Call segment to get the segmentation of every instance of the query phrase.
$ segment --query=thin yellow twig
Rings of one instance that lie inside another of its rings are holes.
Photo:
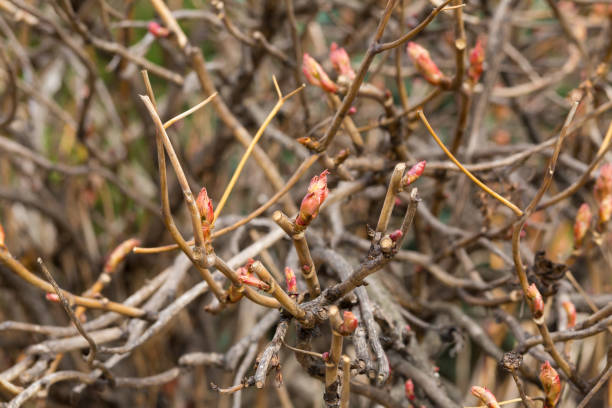
[[[477,178],[458,161],[454,156],[446,147],[439,138],[428,122],[422,110],[416,112],[423,123],[436,142],[453,163],[469,178],[483,190],[509,208],[519,217],[523,215],[523,211],[514,204],[498,194]]]
[[[258,130],[242,157],[215,210],[214,215],[214,221],[218,218],[229,197],[229,196],[235,185],[251,153],[267,127],[283,105],[287,99],[294,95],[305,87],[304,83],[303,85],[295,90],[284,96],[283,97],[276,80],[275,76],[273,76],[273,80],[279,99]]]
[[[218,92],[215,92],[203,101],[191,108],[170,119],[163,124],[165,130],[178,121],[207,105],[213,98],[217,96]]]

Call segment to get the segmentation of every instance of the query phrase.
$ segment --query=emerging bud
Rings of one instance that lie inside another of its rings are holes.
[[[486,407],[491,408],[501,408],[495,397],[493,393],[492,393],[487,389],[483,387],[475,386],[471,386],[471,393],[481,401]]]
[[[601,167],[600,173],[596,181],[594,189],[594,195],[599,207],[599,222],[602,224],[607,222],[610,218],[612,214],[612,163],[607,163]]]
[[[538,319],[542,317],[544,310],[544,303],[541,294],[533,282],[529,287],[527,292],[527,296],[530,301],[532,311],[534,318]]]
[[[400,239],[402,238],[403,234],[401,230],[396,230],[389,234],[389,238],[394,242],[396,242]]]
[[[154,21],[152,21],[148,23],[148,31],[154,36],[158,38],[164,37],[168,37],[170,33],[169,29],[160,25],[160,24]]]
[[[212,200],[208,196],[206,188],[202,188],[200,191],[196,200],[196,204],[203,222],[207,222],[208,224],[212,224],[214,217],[214,213]]]
[[[352,312],[347,310],[343,312],[343,323],[340,325],[339,330],[342,335],[349,335],[354,332],[358,325],[358,320]]]
[[[293,270],[289,267],[285,267],[285,270],[284,270],[287,287],[287,291],[290,295],[294,294],[297,295],[298,293],[296,276]]]
[[[60,300],[59,296],[55,293],[46,293],[45,298],[49,301],[59,303],[60,301]]]
[[[549,362],[545,361],[542,365],[540,371],[539,378],[541,382],[545,392],[545,402],[543,408],[554,408],[559,400],[561,392],[561,383],[560,378],[556,370],[552,368]]]
[[[330,354],[328,351],[322,353],[322,359],[325,363],[326,362],[329,360]]]
[[[476,44],[469,54],[469,59],[470,65],[467,72],[468,76],[474,84],[478,82],[481,75],[483,71],[483,63],[485,59],[485,51],[480,40],[477,40]]]
[[[607,223],[610,219],[612,215],[612,195],[608,195],[602,199],[599,203],[599,207],[598,211],[599,221],[602,224]]]
[[[414,385],[413,380],[409,378],[405,383],[405,394],[406,398],[411,401],[415,400],[416,397],[414,391]]]
[[[124,241],[115,248],[110,254],[104,266],[103,272],[109,274],[113,273],[116,269],[118,265],[136,246],[140,245],[140,241],[137,239],[129,239]]]
[[[568,322],[566,327],[570,328],[574,327],[576,323],[576,309],[574,304],[570,301],[563,301],[562,305],[567,315]]]
[[[426,161],[420,161],[409,169],[405,174],[402,179],[401,183],[403,187],[406,187],[418,179],[423,173],[425,169],[426,165]]]
[[[314,176],[311,180],[307,193],[303,199],[301,204],[300,209],[295,221],[297,225],[306,226],[317,216],[321,205],[327,197],[329,191],[327,187],[327,176],[330,172],[328,170],[324,170],[319,176]]]
[[[585,236],[590,227],[591,222],[592,218],[592,213],[590,207],[587,203],[583,203],[580,207],[576,215],[573,231],[574,231],[575,247],[578,248],[580,247]]]
[[[2,225],[0,223],[0,249],[4,249],[6,248],[5,241],[5,233]]]
[[[321,88],[327,92],[335,93],[338,89],[336,84],[331,80],[323,69],[316,60],[312,58],[308,53],[304,53],[303,58],[302,70],[308,82],[313,85],[317,86]]]
[[[407,51],[414,64],[417,69],[424,77],[427,81],[433,85],[439,85],[445,77],[431,58],[429,52],[421,46],[413,42],[409,42],[407,46]]]
[[[202,188],[200,191],[196,200],[196,204],[201,217],[203,235],[206,242],[210,240],[211,231],[214,220],[214,213],[212,200],[208,196],[206,188]]]
[[[241,275],[240,274],[239,279],[242,283],[246,285],[251,286],[264,291],[268,291],[270,289],[270,285],[251,274],[246,274],[248,275]]]
[[[356,75],[350,64],[350,59],[345,49],[340,47],[339,47],[335,42],[331,44],[330,51],[330,59],[332,64],[334,68],[339,74],[347,77],[348,79],[353,80]]]

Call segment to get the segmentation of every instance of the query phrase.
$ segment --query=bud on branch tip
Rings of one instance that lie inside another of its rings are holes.
[[[483,65],[485,58],[485,52],[481,40],[477,40],[476,44],[469,54],[469,59],[470,65],[468,69],[468,76],[474,84],[478,82],[481,75],[483,71]]]
[[[556,370],[552,367],[548,361],[545,361],[542,365],[540,371],[539,378],[546,394],[545,401],[543,408],[554,408],[559,400],[561,392],[561,383],[560,378]]]
[[[407,51],[415,66],[427,81],[433,85],[439,85],[445,77],[432,59],[428,51],[423,47],[413,42],[409,42],[407,46]]]
[[[584,238],[590,227],[591,222],[592,218],[592,213],[590,207],[587,203],[583,203],[576,214],[575,221],[573,229],[575,242],[575,247],[578,248],[580,247]]]
[[[413,381],[410,378],[406,380],[405,385],[405,396],[411,401],[415,400],[416,397],[414,391],[414,385]]]
[[[337,90],[337,85],[331,80],[327,74],[316,60],[309,55],[306,52],[303,56],[302,70],[308,82],[313,85],[317,86],[321,88],[327,92],[335,93]]]
[[[533,314],[534,318],[538,319],[542,317],[544,310],[544,304],[543,299],[541,294],[533,282],[529,287],[526,294],[531,303],[531,307]]]
[[[340,47],[334,42],[330,47],[330,60],[334,68],[339,74],[347,77],[348,79],[353,80],[356,75],[354,71],[351,66],[350,61],[348,54],[344,48]]]
[[[311,180],[307,193],[301,202],[300,209],[295,221],[297,225],[303,226],[307,226],[318,214],[320,207],[328,195],[327,180],[328,170],[324,170],[319,176],[314,176]]]
[[[485,404],[487,408],[501,408],[496,398],[492,392],[487,389],[483,387],[477,386],[471,386],[471,393],[476,397],[484,404]]]
[[[410,168],[402,178],[402,186],[405,187],[409,185],[418,179],[424,172],[426,165],[426,161],[420,161]]]

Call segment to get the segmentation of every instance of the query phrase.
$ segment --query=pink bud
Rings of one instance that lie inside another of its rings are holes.
[[[487,389],[483,387],[475,386],[471,386],[471,393],[481,401],[486,407],[491,408],[501,408],[496,398],[493,393],[492,393]]]
[[[574,226],[574,231],[575,245],[577,248],[580,247],[585,236],[590,227],[591,222],[592,218],[592,213],[590,207],[587,203],[583,203],[579,209],[576,215]]]
[[[426,161],[420,161],[409,169],[403,177],[402,180],[402,186],[406,187],[418,179],[423,173],[425,169],[426,165]]]
[[[612,212],[612,202],[610,198],[612,195],[612,163],[607,163],[602,166],[594,187],[594,195],[599,207],[599,222],[604,223],[608,221]]]
[[[348,113],[346,113],[350,116],[353,115],[357,112],[357,108],[353,106],[352,105],[349,109]]]
[[[318,214],[321,205],[327,197],[329,191],[327,187],[327,176],[330,172],[328,170],[324,170],[319,176],[314,176],[311,180],[307,193],[303,199],[301,204],[300,209],[295,221],[297,225],[304,226],[308,225]]]
[[[296,276],[293,270],[289,267],[285,267],[285,270],[284,270],[287,287],[287,292],[290,294],[296,294],[298,293]]]
[[[60,301],[60,300],[59,296],[55,293],[46,293],[45,298],[49,301],[59,303]]]
[[[608,195],[603,198],[599,203],[599,207],[598,211],[599,221],[602,224],[607,223],[610,219],[612,215],[612,195]]]
[[[469,54],[470,65],[467,73],[469,77],[473,83],[477,83],[483,71],[483,63],[485,59],[485,51],[480,40],[477,40],[476,44]]]
[[[212,200],[208,196],[206,188],[202,188],[200,191],[196,200],[196,204],[203,222],[207,222],[210,226],[213,222],[214,218],[214,213]]]
[[[405,396],[411,401],[415,400],[416,397],[414,391],[414,385],[413,380],[409,378],[405,383]]]
[[[389,234],[389,237],[392,241],[397,242],[403,235],[402,231],[400,230],[396,230]]]
[[[167,37],[170,33],[170,32],[167,28],[162,26],[158,23],[154,21],[152,21],[148,23],[148,31],[153,35],[158,38],[163,37]]]
[[[539,378],[541,382],[544,389],[546,395],[544,404],[543,408],[554,408],[559,400],[561,392],[561,383],[560,378],[556,370],[552,368],[549,362],[545,361],[542,365],[540,371]]]
[[[575,326],[576,322],[576,312],[575,305],[570,301],[563,301],[562,305],[567,315],[568,322],[567,324],[568,328],[571,328]]]
[[[270,285],[251,274],[247,275],[241,275],[238,277],[241,282],[246,285],[254,287],[261,290],[266,291],[270,289]]]
[[[433,85],[439,85],[445,77],[431,58],[429,52],[421,46],[413,42],[409,42],[407,46],[407,51],[414,64],[417,69],[424,77],[427,81]]]
[[[5,241],[5,233],[2,225],[0,223],[0,249],[2,249],[6,248]]]
[[[533,282],[529,287],[527,291],[527,296],[529,300],[530,298],[531,303],[531,307],[534,318],[538,319],[543,316],[544,308],[544,303],[541,294]]]
[[[354,314],[350,311],[343,311],[343,323],[340,325],[339,330],[343,335],[348,335],[354,332],[358,325],[358,320]]]
[[[335,93],[337,90],[337,85],[331,80],[323,69],[316,60],[309,56],[306,52],[303,56],[302,70],[308,82],[313,85],[317,86],[321,88],[327,92]]]
[[[135,247],[140,245],[140,241],[137,239],[129,239],[124,241],[115,248],[110,254],[104,266],[103,271],[109,274],[114,272],[119,264],[133,249]]]
[[[326,362],[329,360],[330,354],[328,351],[322,353],[322,360]]]
[[[339,47],[335,42],[331,44],[330,51],[330,59],[332,64],[334,68],[339,74],[347,77],[348,79],[353,80],[356,75],[350,64],[350,59],[345,49],[340,47]]]

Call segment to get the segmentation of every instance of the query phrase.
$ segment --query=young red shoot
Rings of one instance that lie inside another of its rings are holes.
[[[311,180],[307,193],[303,199],[301,204],[300,209],[295,221],[298,226],[307,226],[318,214],[320,207],[328,195],[327,180],[328,170],[324,170],[319,176],[314,176]]]
[[[469,54],[469,59],[470,65],[467,74],[474,85],[479,81],[483,71],[483,65],[485,58],[485,51],[483,46],[481,40],[477,40],[476,44]]]
[[[554,408],[559,400],[561,393],[561,383],[560,378],[556,370],[552,367],[548,361],[545,361],[541,367],[539,377],[545,392],[545,400],[543,408]]]
[[[410,168],[405,174],[402,179],[402,183],[401,183],[404,188],[406,187],[418,179],[424,172],[426,165],[426,161],[420,161]]]
[[[313,85],[317,86],[327,92],[335,93],[338,88],[336,84],[331,80],[327,74],[316,60],[309,55],[306,52],[303,56],[302,70],[308,82]]]
[[[158,23],[154,21],[150,21],[152,22],[149,22],[147,27],[149,32],[154,36],[158,38],[168,37],[170,34],[170,30],[167,28],[162,26]]]
[[[496,398],[492,392],[487,389],[483,387],[477,386],[471,386],[471,393],[481,401],[486,407],[491,408],[501,408]]]
[[[527,292],[527,296],[530,301],[532,311],[534,318],[538,319],[541,318],[544,312],[544,304],[543,299],[541,294],[533,282],[529,287]]]
[[[417,398],[416,397],[414,391],[414,384],[413,382],[410,378],[406,380],[405,385],[405,395],[408,400],[413,401]]]
[[[427,81],[433,85],[440,85],[444,79],[446,79],[445,75],[441,72],[431,57],[428,51],[423,47],[413,42],[409,42],[407,46],[407,51],[416,68],[423,76]]]
[[[590,207],[587,203],[583,203],[576,214],[575,221],[573,229],[575,242],[575,247],[578,248],[582,245],[583,240],[590,227],[592,218],[592,213]]]
[[[350,61],[348,54],[344,48],[339,47],[335,42],[331,44],[330,51],[330,59],[333,66],[336,71],[341,75],[347,78],[352,81],[356,75],[354,71],[351,66]]]

